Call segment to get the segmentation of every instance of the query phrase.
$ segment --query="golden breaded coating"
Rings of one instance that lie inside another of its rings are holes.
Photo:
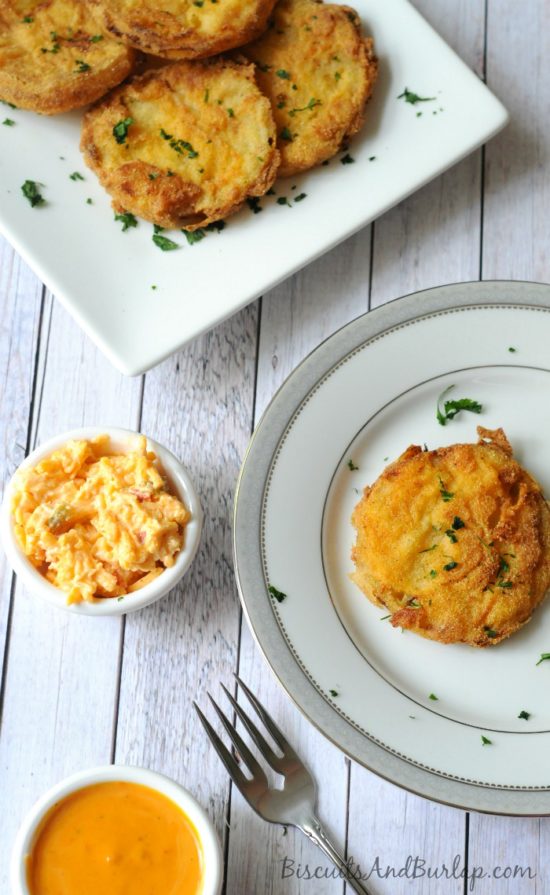
[[[307,0],[281,0],[276,8],[268,31],[258,40],[242,50],[259,68],[258,81],[261,89],[271,100],[277,127],[278,147],[281,153],[280,176],[287,176],[310,168],[333,156],[349,138],[358,132],[364,123],[365,106],[372,93],[377,75],[377,61],[374,55],[372,39],[363,37],[357,12],[348,7]]]
[[[240,46],[256,38],[265,30],[275,0],[166,0],[160,5],[154,0],[95,0],[101,10],[105,25],[109,32],[132,46],[145,52],[173,60],[203,58]]]
[[[123,80],[132,70],[135,58],[135,52],[104,34],[95,13],[81,0],[0,0],[0,98],[19,107],[48,115],[53,115],[81,107],[99,98]]]
[[[113,198],[115,211],[129,211],[164,227],[181,227],[191,230],[222,218],[238,210],[248,197],[264,195],[275,179],[279,158],[276,146],[275,128],[269,102],[257,88],[253,66],[223,59],[212,61],[181,62],[136,77],[86,114],[83,125],[81,148],[87,163]]]
[[[444,643],[461,642],[480,647],[496,644],[523,626],[543,599],[550,584],[550,510],[536,481],[516,461],[502,429],[491,431],[478,426],[479,444],[459,444],[427,452],[414,445],[387,467],[371,487],[367,487],[351,518],[358,535],[352,554],[356,569],[351,577],[374,604],[389,608],[392,624]]]

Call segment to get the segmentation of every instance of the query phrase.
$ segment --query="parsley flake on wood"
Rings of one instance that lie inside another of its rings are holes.
[[[129,127],[134,123],[134,119],[132,117],[128,117],[118,122],[113,128],[112,132],[115,139],[118,144],[124,144],[127,136]]]
[[[441,426],[445,426],[447,422],[453,419],[459,413],[464,410],[478,414],[482,412],[482,405],[478,402],[469,398],[463,398],[456,400],[445,400],[443,403],[443,408],[441,408],[441,403],[445,397],[455,386],[451,385],[440,394],[437,401],[436,417]]]
[[[122,233],[131,228],[134,228],[138,226],[138,222],[136,218],[133,214],[128,212],[123,212],[125,213],[115,214],[114,220],[122,223]]]
[[[542,653],[540,658],[538,662],[537,661],[536,666],[540,665],[542,662],[550,660],[550,653]]]
[[[273,598],[277,600],[277,602],[281,603],[287,598],[287,594],[281,591],[272,585],[268,585],[268,591]]]
[[[27,179],[21,187],[22,192],[33,208],[45,204],[45,201],[39,191],[37,182]]]
[[[420,102],[425,102],[434,101],[437,97],[424,97],[420,96],[414,92],[405,87],[404,91],[396,98],[400,99],[404,99],[405,102],[410,104],[415,105]]]
[[[172,240],[157,233],[152,236],[153,243],[163,251],[172,251],[180,248],[180,246]]]
[[[355,159],[348,153],[340,159],[340,162],[345,165],[355,163]]]
[[[490,739],[483,735],[481,735],[481,741],[483,746],[488,745],[492,745],[492,741]]]
[[[529,712],[523,710],[518,714],[518,719],[527,720],[529,720],[530,716],[531,716]]]

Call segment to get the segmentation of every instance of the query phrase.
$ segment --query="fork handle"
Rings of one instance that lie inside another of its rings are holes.
[[[360,895],[369,895],[368,891],[355,876],[352,869],[348,864],[324,831],[320,821],[313,815],[299,825],[299,828],[315,845],[319,847],[338,869],[350,888]]]

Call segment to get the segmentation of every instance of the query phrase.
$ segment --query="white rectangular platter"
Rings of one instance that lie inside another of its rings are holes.
[[[118,369],[135,376],[161,361],[191,339],[224,319],[365,225],[481,145],[508,123],[507,111],[406,0],[356,0],[366,33],[373,35],[380,62],[380,75],[364,129],[349,148],[354,164],[341,164],[343,153],[313,172],[276,183],[276,195],[262,198],[260,215],[247,208],[231,219],[222,233],[213,232],[191,247],[182,233],[168,233],[182,248],[164,253],[152,242],[153,226],[143,221],[125,232],[114,221],[109,198],[85,166],[79,151],[81,113],[48,118],[5,108],[15,126],[0,128],[0,230]],[[20,191],[26,179],[38,181],[46,204],[32,208]],[[414,105],[397,98],[405,88],[435,100]],[[307,196],[297,204],[292,199],[303,192]],[[70,179],[76,171],[85,179]],[[277,204],[285,196],[289,204]]]

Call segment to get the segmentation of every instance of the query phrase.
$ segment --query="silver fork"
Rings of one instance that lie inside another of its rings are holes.
[[[266,762],[273,770],[284,778],[284,788],[280,790],[270,788],[265,772],[236,729],[209,694],[209,698],[234,747],[251,775],[251,779],[246,777],[236,761],[196,703],[194,705],[205,730],[232,780],[249,804],[266,821],[299,828],[314,844],[318,846],[340,871],[341,876],[353,890],[361,895],[369,895],[343,857],[328,837],[316,815],[316,783],[271,717],[247,686],[236,676],[239,685],[281,752],[281,756],[276,754],[247,714],[222,683],[223,689],[232,707]]]

